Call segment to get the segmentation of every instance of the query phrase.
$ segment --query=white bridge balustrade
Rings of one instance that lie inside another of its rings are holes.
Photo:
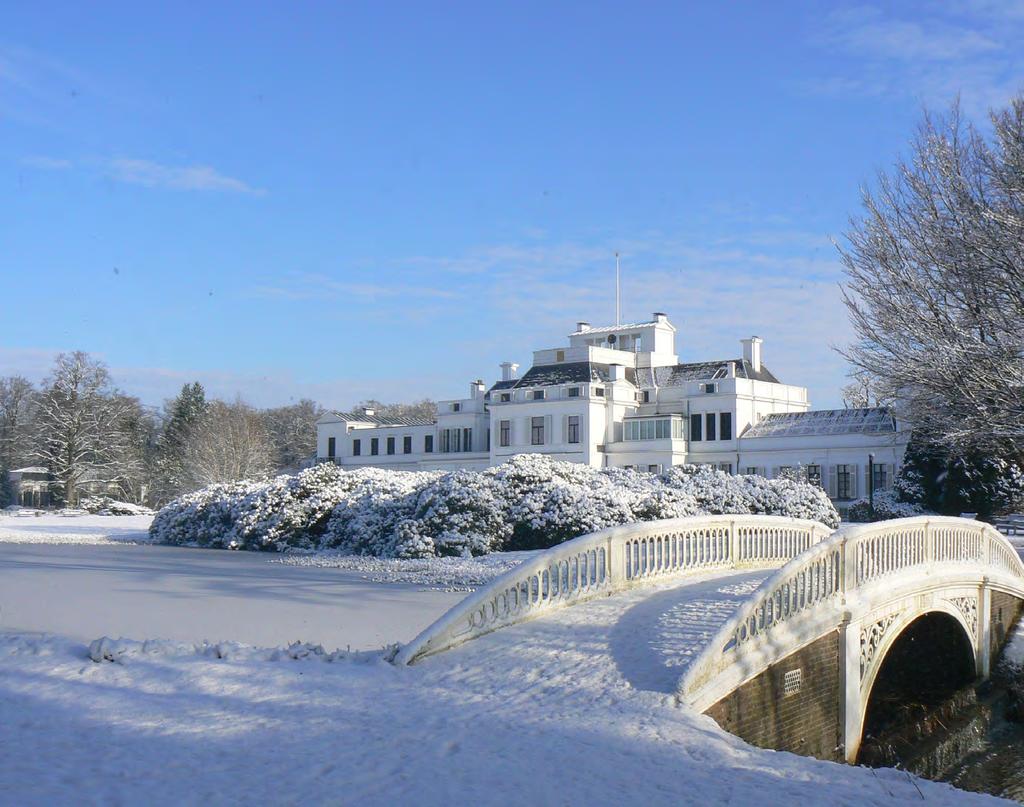
[[[936,517],[919,517],[844,527],[823,541],[813,544],[770,577],[720,630],[680,680],[677,693],[680,701],[703,713],[773,665],[837,629],[844,633],[839,645],[843,696],[840,734],[846,761],[855,762],[872,684],[888,650],[906,627],[923,614],[938,611],[952,615],[970,638],[979,677],[987,677],[990,671],[992,598],[994,591],[1024,599],[1024,563],[1008,540],[991,526],[974,520]]]
[[[613,527],[576,538],[545,551],[508,572],[465,599],[399,651],[394,662],[405,665],[496,629],[531,619],[551,609],[566,606],[648,582],[659,582],[672,576],[717,569],[771,568],[781,565],[830,535],[833,530],[818,522],[771,516],[730,515],[689,517]]]

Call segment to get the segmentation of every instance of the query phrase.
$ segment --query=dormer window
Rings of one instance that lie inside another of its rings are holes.
[[[650,391],[645,389],[642,393],[642,403],[650,403]]]
[[[511,393],[502,393],[500,396],[500,401],[503,403],[510,402],[512,398]]]
[[[572,398],[576,398],[580,396],[580,387],[569,387],[567,390],[567,397]]]
[[[556,350],[556,362],[565,362],[565,350]]]
[[[534,390],[531,394],[532,400],[543,400],[545,397],[545,390]]]
[[[453,412],[457,412],[461,411],[461,403],[452,403],[451,408]]]
[[[604,388],[600,387],[594,387],[593,392],[594,396],[599,397],[604,397],[605,393]]]
[[[703,392],[707,394],[708,393],[715,393],[717,390],[717,385],[713,383],[706,383],[702,385],[703,387]]]

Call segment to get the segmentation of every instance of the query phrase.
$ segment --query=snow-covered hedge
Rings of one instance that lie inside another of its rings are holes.
[[[900,501],[896,493],[892,491],[880,491],[874,494],[874,513],[872,518],[871,505],[868,499],[857,499],[849,505],[848,520],[852,522],[867,522],[912,517],[928,512],[919,504]]]
[[[153,515],[153,510],[145,506],[116,500],[108,496],[92,496],[82,498],[80,502],[80,508],[86,512],[93,514],[118,516],[123,515]]]
[[[340,549],[351,553],[390,557],[469,556],[500,550],[544,548],[598,529],[637,521],[705,514],[765,514],[810,519],[838,527],[839,516],[825,493],[814,485],[790,479],[769,480],[756,476],[733,476],[708,467],[677,466],[660,475],[617,469],[603,469],[552,460],[542,455],[519,455],[503,464],[483,471],[409,472],[368,468],[345,470],[326,463],[292,476],[281,476],[268,482],[215,485],[176,499],[158,512],[149,531],[155,540],[168,543],[246,549]]]

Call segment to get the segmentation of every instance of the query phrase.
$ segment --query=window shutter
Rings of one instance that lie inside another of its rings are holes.
[[[864,495],[867,496],[871,490],[871,467],[867,465],[864,468],[865,477],[864,475],[865,482],[864,485]]]
[[[859,465],[851,465],[850,482],[851,485],[850,496],[852,500],[858,498],[858,489]]]
[[[553,424],[553,416],[549,415],[545,415],[544,438],[544,444],[547,445],[554,443]]]
[[[527,445],[532,445],[532,418],[530,417],[523,418],[524,432],[522,439],[522,444]]]
[[[771,478],[774,479],[779,478],[780,466],[772,466]]]
[[[828,469],[828,493],[831,498],[836,498],[837,494],[837,469],[835,465],[831,465]]]
[[[886,465],[887,472],[886,475],[886,490],[893,490],[893,485],[895,474],[895,465],[890,463]]]
[[[560,441],[558,442],[564,443],[568,443],[568,436],[569,438],[568,429],[568,415],[563,415],[561,418],[561,428]]]

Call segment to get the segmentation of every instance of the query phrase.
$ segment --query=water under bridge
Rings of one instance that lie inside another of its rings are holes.
[[[475,592],[400,650],[395,662],[408,664],[503,627],[543,616],[565,607],[637,587],[652,587],[652,618],[657,612],[657,592],[673,585],[673,608],[687,610],[686,627],[676,638],[677,701],[714,718],[722,727],[753,744],[836,761],[856,762],[865,731],[874,729],[887,702],[926,694],[947,694],[978,679],[986,679],[1024,607],[1024,563],[1008,540],[988,524],[963,519],[923,517],[849,526],[835,531],[817,522],[766,516],[702,516],[610,528],[578,538],[542,553]],[[718,587],[710,597],[707,579],[747,572],[734,587]]]

